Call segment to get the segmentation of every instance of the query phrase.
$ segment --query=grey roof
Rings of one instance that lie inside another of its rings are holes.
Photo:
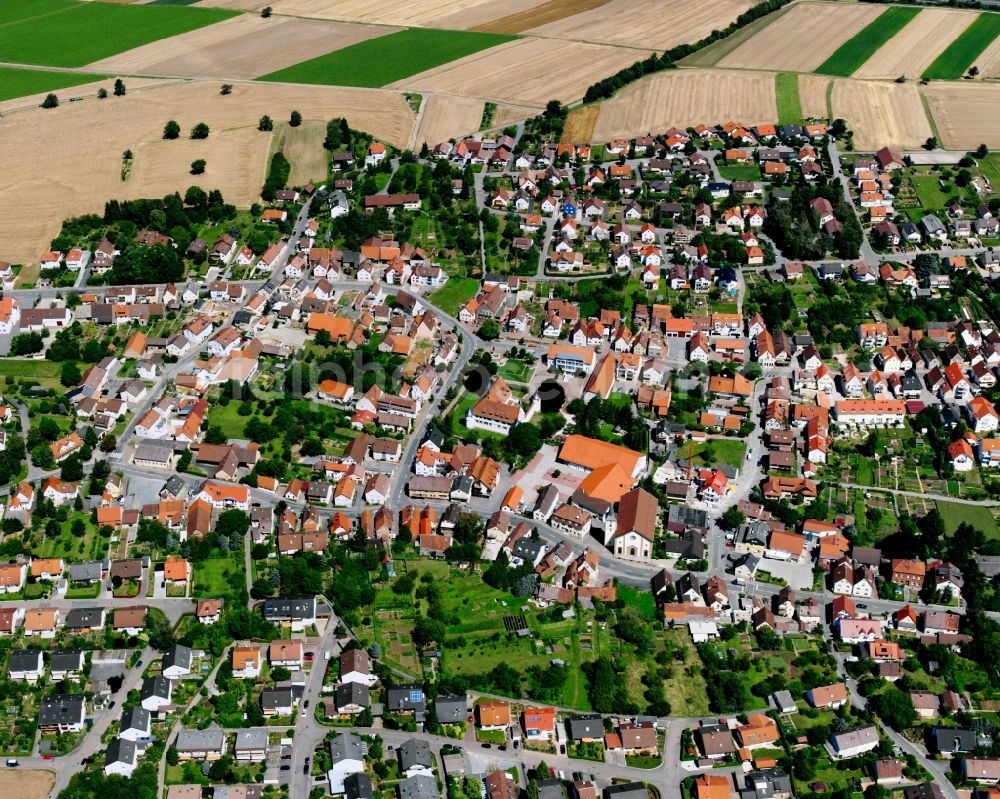
[[[556,778],[550,778],[538,781],[538,795],[539,799],[565,799],[566,793],[560,780]]]
[[[67,612],[65,620],[65,627],[69,629],[88,629],[97,626],[101,626],[105,617],[105,610],[102,608],[77,608]]]
[[[157,697],[164,699],[169,699],[171,691],[170,680],[160,675],[148,678],[143,682],[141,692],[141,698],[144,700],[148,698]]]
[[[123,712],[119,727],[119,734],[128,730],[138,730],[148,734],[151,727],[151,713],[140,706],[136,705]]]
[[[344,786],[346,799],[372,799],[373,795],[373,787],[371,778],[366,774],[362,772],[359,772],[348,775],[344,780]]]
[[[221,728],[211,728],[204,730],[183,729],[178,733],[175,743],[176,749],[181,752],[222,751],[225,744],[225,734]]]
[[[138,445],[133,456],[133,460],[139,460],[158,464],[167,465],[174,454],[174,448],[172,443],[165,443],[153,441],[145,441]]]
[[[604,795],[605,799],[648,799],[649,794],[644,784],[640,782],[632,782],[628,783],[618,784],[607,786],[604,790]]]
[[[409,739],[399,746],[397,750],[401,770],[406,771],[415,766],[422,766],[430,769],[433,765],[433,761],[430,750],[430,745],[426,740],[418,739]]]
[[[778,708],[782,710],[785,708],[795,708],[795,703],[790,691],[786,690],[781,690],[774,693],[774,698]]]
[[[338,709],[346,707],[349,705],[356,705],[366,708],[370,707],[370,696],[368,688],[363,684],[355,682],[350,682],[338,685],[335,691],[335,704]]]
[[[365,752],[362,740],[359,736],[349,733],[342,733],[334,738],[330,743],[330,752],[333,766],[345,760],[354,760],[363,761]]]
[[[178,666],[190,670],[192,661],[193,652],[191,648],[176,644],[165,653],[162,659],[162,669],[165,670],[172,666]]]
[[[298,598],[274,598],[266,600],[264,606],[264,617],[270,619],[282,618],[297,619],[314,618],[316,606],[315,597],[300,597]]]
[[[939,727],[934,728],[933,735],[937,750],[945,754],[950,753],[969,752],[976,749],[978,740],[976,732],[970,728],[950,727]]]
[[[52,672],[78,671],[82,669],[84,664],[84,654],[82,650],[53,650],[50,654],[50,664]]]
[[[70,564],[70,582],[100,581],[105,567],[104,561],[87,561],[79,563]]]
[[[426,697],[422,685],[416,684],[412,685],[402,685],[389,687],[387,691],[387,698],[386,707],[390,712],[409,711],[422,714],[426,709]]]
[[[521,559],[526,562],[534,563],[537,559],[542,550],[546,548],[546,543],[540,539],[534,539],[529,536],[524,536],[517,541],[511,551],[513,556]]]
[[[707,512],[684,505],[672,504],[668,510],[668,524],[678,525],[682,524],[686,527],[690,527],[698,529],[707,529],[708,523]]]
[[[439,795],[436,779],[431,776],[423,774],[418,774],[401,781],[397,786],[399,795],[399,799],[438,799]]]
[[[273,709],[286,708],[292,706],[292,692],[291,688],[266,689],[261,693],[260,701],[263,708],[268,709]]]
[[[185,490],[186,484],[178,475],[174,474],[167,478],[160,492],[165,492],[176,497]]]
[[[592,738],[603,739],[604,732],[603,721],[600,715],[592,714],[571,717],[567,721],[567,728],[569,733],[569,737],[573,740],[579,740],[583,738]]]
[[[8,664],[8,673],[13,672],[20,672],[39,671],[43,668],[42,653],[41,649],[27,649],[25,650],[16,650],[11,652]]]
[[[467,698],[463,695],[448,695],[446,696],[439,696],[435,701],[435,711],[437,718],[440,723],[444,723],[465,722],[467,715]]]
[[[237,731],[235,739],[235,751],[253,750],[266,749],[268,742],[268,737],[269,731],[265,728],[251,728]]]
[[[858,746],[871,741],[873,737],[876,742],[878,741],[878,729],[873,725],[867,725],[842,732],[842,733],[831,735],[830,739],[836,749],[840,751]]]
[[[55,694],[42,697],[38,717],[38,724],[43,727],[78,723],[82,724],[84,718],[85,704],[85,698],[83,694]]]
[[[137,748],[135,743],[127,739],[116,738],[110,743],[106,752],[104,763],[107,765],[114,763],[125,763],[131,765],[136,764],[137,752]]]

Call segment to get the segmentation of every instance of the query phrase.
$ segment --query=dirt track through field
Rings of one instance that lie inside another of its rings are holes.
[[[733,119],[749,125],[774,121],[777,117],[774,73],[713,70],[679,70],[663,72],[647,77],[627,87],[601,106],[601,111],[591,140],[599,142],[618,136],[632,137],[662,131],[671,126],[686,127],[701,123],[712,124]]]
[[[91,64],[89,68],[105,70],[111,73],[143,73],[156,75],[247,79],[257,77],[356,43],[397,30],[379,26],[356,25],[288,17],[273,17],[267,20],[252,14],[245,14],[198,30],[154,42]]]
[[[255,130],[260,114],[268,114],[275,120],[286,120],[294,108],[308,120],[326,121],[336,116],[345,116],[352,127],[366,131],[397,146],[406,146],[415,117],[402,96],[391,93],[315,86],[239,83],[229,97],[220,96],[218,81],[174,83],[105,100],[93,99],[48,110],[33,109],[0,117],[0,169],[7,190],[0,192],[0,259],[18,263],[35,261],[58,231],[63,218],[102,210],[107,200],[159,196],[195,185],[221,189],[227,202],[246,207],[257,198],[264,176],[271,135]],[[193,141],[185,137],[193,125],[204,120],[212,130],[207,141]],[[128,182],[120,181],[123,150],[132,148],[136,159]],[[183,138],[173,141],[162,140],[163,125],[172,118],[180,124]],[[189,175],[191,161],[201,158],[208,162],[204,176]]]
[[[1000,147],[1000,127],[997,123],[996,109],[1000,103],[1000,85],[980,83],[948,83],[935,81],[922,88],[930,106],[941,140],[941,145],[946,148],[967,150],[972,149],[983,143],[992,148]]]
[[[431,147],[448,140],[478,131],[483,115],[484,101],[478,99],[443,95],[431,95],[426,98],[420,126],[416,139],[417,148],[424,143]]]
[[[894,79],[904,74],[911,78],[918,78],[943,50],[975,20],[977,14],[973,12],[934,8],[923,9],[854,73],[854,77]]]
[[[524,38],[490,48],[391,84],[391,88],[489,98],[494,100],[533,105],[543,105],[552,98],[567,102],[581,98],[595,75],[611,74],[649,55],[645,51],[544,39]]]
[[[921,146],[932,133],[916,84],[843,79],[834,81],[832,96],[833,117],[847,119],[849,127],[854,131],[854,144],[859,149],[875,149],[885,146],[901,148],[911,148]]]
[[[719,61],[718,66],[749,69],[769,69],[808,72],[815,70],[839,47],[880,15],[885,9],[878,5],[806,2],[793,6],[773,23],[752,37]]]

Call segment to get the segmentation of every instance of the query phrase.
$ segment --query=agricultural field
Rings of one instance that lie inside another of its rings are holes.
[[[716,29],[726,27],[753,4],[744,0],[722,0],[709,4],[696,0],[678,0],[667,5],[655,0],[611,0],[592,9],[579,12],[556,21],[528,29],[526,33],[547,37],[618,45],[630,47],[645,47],[663,50],[682,43],[698,41]],[[622,19],[643,19],[643,25],[636,27],[621,24]]]
[[[54,781],[54,774],[49,771],[38,769],[7,769],[0,773],[0,792],[11,795],[16,795],[21,799],[46,799]]]
[[[979,15],[965,31],[948,45],[924,72],[922,77],[926,79],[937,79],[956,80],[961,78],[980,56],[994,45],[1000,35],[1000,14],[983,13]]]
[[[432,147],[442,142],[477,131],[483,116],[484,101],[480,99],[443,95],[431,95],[425,98],[423,111],[415,143],[418,149],[423,142]]]
[[[0,165],[8,190],[0,193],[0,213],[6,221],[0,233],[0,258],[15,263],[33,262],[46,248],[66,217],[101,211],[107,199],[161,196],[196,183],[206,189],[220,188],[228,202],[247,207],[257,199],[263,180],[271,136],[255,130],[260,114],[267,113],[277,120],[284,120],[296,108],[309,120],[325,121],[336,116],[345,116],[351,126],[397,146],[406,146],[412,129],[414,115],[401,95],[324,87],[292,87],[258,83],[240,83],[229,97],[220,96],[218,82],[188,82],[159,85],[112,99],[65,104],[50,110],[37,109],[0,117],[0,138],[6,143],[0,152]],[[211,130],[208,140],[162,140],[163,125],[174,118],[185,132],[202,120]],[[132,149],[136,158],[128,181],[120,180],[123,150]],[[206,174],[196,179],[189,174],[190,163],[198,157],[207,160]],[[47,179],[39,184],[38,175],[44,173]]]
[[[269,4],[276,15],[392,25],[451,28],[467,27],[442,22],[453,15],[462,16],[468,12],[474,13],[481,6],[489,7],[493,4],[471,0],[372,0],[203,0],[198,5],[203,6],[257,10]],[[500,16],[505,12],[495,8],[487,8],[486,20]],[[530,0],[534,4],[540,0]]]
[[[816,71],[826,74],[842,76],[850,76],[866,62],[870,57],[920,13],[920,8],[897,6],[887,9],[859,32],[846,41],[821,64],[817,67]]]
[[[561,0],[515,0],[513,2],[481,4],[459,14],[473,29],[477,30],[506,33],[520,33],[528,30],[557,22],[565,18],[581,14],[604,5],[608,0],[581,0],[571,4]],[[478,22],[470,22],[485,5],[493,6],[493,12],[502,9],[503,13]],[[450,18],[444,18],[438,21],[443,24]]]
[[[894,79],[901,75],[915,78],[923,73],[951,41],[960,35],[977,18],[973,12],[934,8],[921,10],[916,16],[857,70],[852,74],[856,77]]]
[[[380,87],[420,73],[510,41],[511,37],[505,35],[413,28],[366,40],[263,76],[262,80],[300,83],[371,87]]]
[[[19,7],[16,12],[0,12],[0,49],[6,62],[65,67],[79,67],[152,42],[198,29],[232,17],[236,12],[224,10],[161,5],[120,5],[63,0],[59,2],[4,4]],[[23,13],[30,9],[34,14]]]
[[[995,110],[1000,99],[1000,87],[993,84],[964,82],[960,83],[931,83],[921,89],[927,100],[938,130],[942,146],[951,149],[973,149],[983,142],[990,147],[1000,147],[1000,130],[995,123]]]
[[[799,79],[798,73],[792,72],[782,72],[776,74],[776,88],[777,118],[780,123],[796,123],[803,119],[803,113],[800,100]]]
[[[901,84],[882,82],[851,80],[836,80],[834,84],[831,97],[833,117],[846,119],[854,132],[855,147],[875,149],[886,145],[903,148],[911,148],[921,146],[932,133],[920,96],[918,88],[914,83]]]
[[[91,74],[80,74],[65,72],[49,72],[40,70],[0,67],[0,101],[32,95],[58,91],[65,88],[78,86],[94,82],[96,77]]]
[[[777,114],[774,73],[707,70],[676,70],[654,74],[628,86],[611,99],[602,104],[592,137],[593,141],[606,141],[616,135],[631,137],[675,125],[682,127],[726,119],[738,119],[749,125],[776,120]]]
[[[830,118],[830,111],[828,106],[827,97],[832,81],[824,76],[804,74],[799,74],[798,81],[799,100],[804,118]]]
[[[326,124],[321,120],[309,120],[296,127],[291,127],[287,123],[281,126],[280,132],[276,132],[276,137],[280,135],[280,149],[291,164],[291,173],[289,181],[292,185],[303,185],[312,181],[322,182],[326,180],[328,168],[327,153],[323,146],[326,133]]]
[[[1000,536],[996,520],[988,507],[973,506],[942,501],[936,501],[936,507],[942,517],[947,535],[953,534],[961,523],[967,523],[980,530],[989,538],[996,538]]]
[[[554,98],[566,102],[580,98],[596,75],[611,74],[649,55],[648,51],[564,41],[526,38],[502,44],[393,83],[390,88],[488,98],[498,101],[540,106]]]
[[[974,63],[983,77],[992,78],[1000,77],[1000,37],[998,37],[979,54]]]
[[[393,31],[382,27],[283,17],[262,18],[256,15],[243,14],[237,17],[197,30],[157,41],[93,63],[89,68],[106,70],[112,74],[146,73],[161,76],[202,76],[226,78],[254,78]]]
[[[876,5],[807,2],[792,6],[788,11],[719,61],[717,66],[748,69],[774,69],[805,72],[813,71],[826,60],[845,42],[852,38],[882,14],[884,9]]]

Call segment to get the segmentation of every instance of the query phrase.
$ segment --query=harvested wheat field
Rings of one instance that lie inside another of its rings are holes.
[[[35,769],[18,769],[0,772],[0,794],[16,796],[20,799],[45,799],[54,782],[54,776],[51,772]]]
[[[475,30],[500,33],[518,33],[527,31],[532,28],[552,23],[603,6],[609,0],[577,0],[572,4],[562,0],[543,0],[525,8],[519,8],[515,5],[503,4],[505,14],[488,23],[476,26]]]
[[[871,4],[846,5],[841,3],[819,3],[807,2],[793,6],[773,23],[754,35],[717,63],[721,67],[752,69],[769,69],[805,72],[813,71],[844,43],[879,16],[884,10],[882,6]]]
[[[976,19],[977,14],[973,12],[944,9],[923,9],[898,33],[872,55],[853,75],[858,78],[879,78],[894,79],[903,74],[915,78],[919,77],[941,52]]]
[[[649,76],[629,86],[601,105],[601,111],[593,132],[592,141],[605,141],[617,136],[631,137],[662,131],[672,126],[685,127],[702,123],[711,124],[734,120],[750,125],[775,121],[777,117],[774,73],[710,70],[674,70]]]
[[[506,33],[518,33],[518,29],[508,30],[500,21],[524,13],[529,13],[535,8],[545,4],[545,0],[506,0],[502,4],[486,0],[457,11],[437,17],[432,25],[450,29]],[[499,29],[493,30],[495,24]]]
[[[540,109],[536,107],[532,107],[502,104],[498,104],[493,117],[493,126],[498,127],[505,126],[509,124],[522,121],[537,114]]]
[[[268,5],[274,6],[273,0],[199,0],[193,4],[199,7],[206,7],[221,8],[233,10],[258,11]]]
[[[415,142],[417,149],[424,143],[431,147],[445,141],[478,131],[483,115],[484,101],[479,99],[444,95],[431,95],[426,98],[420,125]]]
[[[832,110],[834,118],[844,118],[854,133],[854,142],[857,149],[875,149],[886,146],[909,148],[921,146],[932,133],[916,84],[898,84],[891,82],[880,82],[843,79],[834,81],[832,96]]]
[[[527,30],[528,34],[633,47],[637,46],[663,50],[679,44],[698,41],[717,28],[724,28],[752,5],[751,0],[717,0],[709,4],[701,0],[629,0],[612,0],[596,8]],[[642,20],[642,25],[623,24],[623,20]]]
[[[822,76],[801,74],[798,77],[799,96],[802,113],[807,118],[829,118],[829,111],[827,97],[831,79]]]
[[[1000,128],[997,124],[997,108],[1000,103],[1000,85],[976,83],[944,83],[932,82],[922,88],[939,132],[942,146],[949,149],[970,150],[983,143],[992,148],[1000,147]]]
[[[974,63],[979,69],[982,77],[986,77],[993,78],[1000,77],[1000,37],[998,37],[976,58]]]
[[[648,51],[642,51],[598,45],[530,38],[524,38],[493,47],[391,84],[390,88],[453,94],[526,104],[543,105],[552,98],[565,102],[580,99],[596,75],[611,74],[649,55]]]
[[[433,23],[439,17],[457,12],[474,3],[469,0],[273,0],[270,4],[275,15],[286,15],[321,19],[405,26],[426,26]]]
[[[561,143],[586,143],[592,141],[595,127],[601,112],[602,104],[592,104],[572,109],[568,114],[561,138]]]
[[[286,120],[293,109],[299,109],[306,119],[324,122],[335,116],[346,116],[350,125],[400,147],[408,144],[414,117],[402,96],[387,92],[315,86],[289,86],[266,84],[237,84],[231,96],[220,96],[218,81],[173,83],[102,101],[90,100],[49,110],[33,109],[0,117],[0,168],[7,190],[0,192],[0,215],[6,222],[0,229],[0,259],[18,263],[37,259],[66,217],[101,210],[108,199],[158,196],[196,184],[206,189],[221,188],[227,201],[246,206],[255,199],[262,183],[271,136],[255,130],[259,117],[266,112],[276,120]],[[198,122],[206,122],[212,131],[206,141],[162,140],[163,125],[174,118],[185,133]],[[136,158],[128,181],[121,182],[122,152],[132,148]],[[206,174],[196,177],[188,173],[192,160],[206,159]]]
[[[54,90],[61,103],[66,103],[72,98],[83,98],[96,99],[98,89],[105,88],[111,96],[115,79],[110,77],[106,79]],[[38,108],[49,92],[42,92],[6,100],[0,102],[0,114],[4,114],[21,109],[33,109]],[[129,94],[153,86],[160,86],[178,82],[173,80],[161,80],[153,78],[147,78],[125,77],[125,83]],[[100,102],[115,102],[110,97]]]
[[[327,151],[322,147],[326,134],[326,124],[320,120],[309,120],[294,128],[285,123],[276,135],[281,137],[278,143],[281,150],[291,164],[290,184],[303,185],[309,182],[321,183],[326,180],[328,169]]]
[[[365,40],[390,33],[395,30],[379,26],[359,25],[284,17],[262,18],[256,15],[245,14],[198,30],[154,42],[91,64],[91,68],[126,74],[144,73],[162,76],[214,77],[247,79],[254,78]]]

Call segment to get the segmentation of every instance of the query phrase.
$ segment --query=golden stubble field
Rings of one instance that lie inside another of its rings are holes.
[[[108,71],[112,74],[142,73],[163,76],[208,77],[246,79],[254,78],[359,42],[399,30],[394,28],[288,17],[273,17],[265,19],[253,14],[246,14],[203,28],[148,44],[91,64],[90,68]]]
[[[48,771],[33,769],[0,770],[0,794],[10,794],[22,799],[45,799],[54,782],[54,775]]]
[[[448,140],[479,131],[485,104],[483,100],[472,98],[444,95],[430,95],[426,99],[415,143],[417,150],[424,143],[431,147]]]
[[[612,0],[595,8],[580,12],[553,22],[526,30],[528,34],[633,47],[643,47],[663,50],[681,43],[698,41],[718,28],[724,28],[752,5],[751,0],[715,0],[709,4],[701,0],[673,0],[667,4],[660,0]]]
[[[922,74],[941,52],[975,20],[977,14],[973,12],[934,8],[922,10],[892,38],[872,55],[852,76],[859,78],[875,78],[894,79],[903,74],[915,78]]]
[[[401,95],[387,92],[326,87],[239,83],[229,97],[220,96],[218,81],[173,83],[132,92],[121,98],[86,101],[49,110],[35,108],[0,117],[0,174],[4,175],[5,191],[0,192],[0,259],[18,263],[35,261],[68,216],[102,211],[106,200],[159,196],[197,184],[207,189],[220,189],[227,201],[244,207],[256,200],[265,174],[271,135],[255,130],[259,117],[266,113],[279,123],[287,119],[292,110],[299,110],[307,120],[325,121],[336,116],[346,116],[350,125],[400,147],[407,145],[415,116]],[[180,124],[184,137],[197,122],[206,122],[212,130],[208,140],[162,140],[163,125],[172,118]],[[128,181],[120,181],[123,150],[132,149],[136,157]],[[205,175],[189,175],[190,163],[200,157],[208,162]]]
[[[602,142],[617,136],[632,137],[649,133],[659,133],[671,126],[683,127],[736,120],[748,125],[774,121],[777,117],[774,73],[694,69],[666,71],[649,76],[627,87],[603,104],[592,133],[592,141]]]
[[[983,143],[992,148],[1000,147],[1000,127],[996,110],[1000,101],[1000,86],[995,84],[975,83],[947,83],[934,81],[922,88],[936,123],[943,148],[966,150],[972,149]]]
[[[566,102],[579,99],[598,76],[609,75],[649,55],[648,51],[573,42],[534,38],[524,38],[490,48],[396,82],[389,87],[413,91],[435,92],[490,99],[499,102],[543,106],[550,98]]]
[[[834,81],[831,97],[833,116],[845,119],[854,133],[854,144],[859,149],[875,149],[887,146],[902,148],[913,148],[922,145],[932,133],[918,89],[917,84],[844,79]]]
[[[817,68],[839,47],[880,15],[885,9],[878,5],[804,2],[793,6],[771,24],[750,38],[718,62],[718,67],[750,69],[769,69],[808,72]]]
[[[829,114],[827,98],[828,89],[831,83],[831,79],[825,76],[800,74],[798,78],[799,95],[801,108],[805,118],[827,118]]]

